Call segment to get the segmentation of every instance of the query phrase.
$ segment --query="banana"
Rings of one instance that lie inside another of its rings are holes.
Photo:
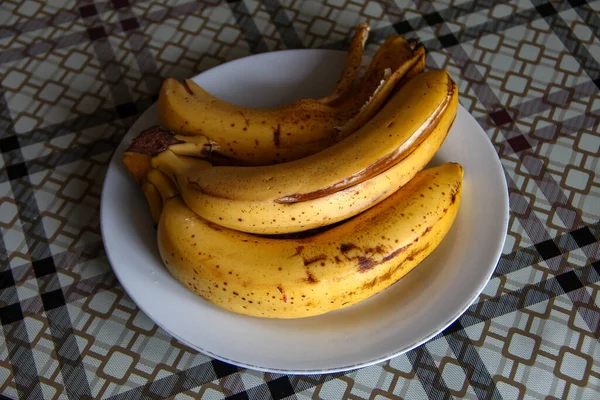
[[[353,88],[354,82],[362,62],[363,51],[367,40],[370,27],[367,23],[362,23],[357,28],[355,35],[351,41],[343,70],[334,89],[329,95],[319,99],[318,100],[323,103],[328,104],[347,95]]]
[[[227,310],[252,316],[270,318],[297,318],[313,316],[350,306],[381,292],[407,274],[435,249],[450,229],[458,210],[461,196],[463,169],[459,164],[450,163],[421,171],[408,183],[384,201],[355,217],[322,233],[299,239],[278,239],[261,237],[228,229],[206,221],[188,208],[179,195],[170,197],[165,202],[158,226],[157,237],[159,251],[164,264],[173,276],[189,289],[204,299]]]
[[[125,151],[122,157],[122,161],[127,169],[135,179],[138,184],[141,184],[143,180],[146,175],[152,168],[152,158],[150,155],[146,154],[129,151]]]
[[[284,203],[272,201],[240,200],[207,195],[184,186],[181,190],[187,202],[195,209],[200,209],[204,218],[220,225],[241,231],[262,234],[277,234],[303,231],[329,225],[355,215],[385,199],[408,181],[428,163],[443,143],[455,117],[455,112],[451,108],[442,117],[440,121],[426,138],[400,162],[377,175],[360,183],[327,195],[308,200],[291,203]],[[175,179],[185,183],[189,172],[201,173],[211,166],[207,163],[201,167],[195,158],[178,156],[168,150],[155,157],[152,166],[171,175]]]
[[[357,48],[362,50],[363,38],[359,34],[356,40],[361,46],[355,44],[349,55],[346,68],[338,85],[331,95],[321,99],[301,99],[279,107],[261,109],[244,107],[232,104],[213,96],[191,80],[180,82],[168,77],[162,85],[158,101],[158,115],[163,127],[178,134],[177,139],[184,144],[194,142],[191,146],[179,146],[188,156],[195,151],[209,148],[211,152],[251,165],[268,165],[298,159],[317,152],[350,134],[373,116],[386,100],[392,90],[403,77],[420,72],[424,66],[424,49],[416,43],[397,37],[389,37],[377,51],[361,83],[355,87],[350,86],[351,78],[355,76]]]
[[[393,90],[398,88],[417,74],[424,71],[425,63],[424,48],[418,46],[417,42],[412,40],[406,41],[400,37],[392,36],[385,41],[380,50],[375,56],[368,71],[356,91],[359,95],[350,95],[345,99],[349,104],[340,104],[341,108],[351,108],[362,107],[358,113],[342,126],[337,134],[337,138],[344,138],[365,124],[381,107],[389,97]],[[417,58],[414,62],[407,58],[407,48],[413,48]],[[377,81],[381,74],[377,71],[392,71],[381,80]],[[364,95],[371,92],[373,87],[377,88],[369,98],[365,98]]]
[[[302,231],[331,224],[357,214],[383,200],[407,182],[430,161],[443,142],[454,120],[458,105],[458,95],[453,81],[445,71],[432,71],[417,75],[397,92],[377,115],[357,132],[338,143],[316,154],[294,161],[276,165],[256,167],[213,167],[208,163],[200,164],[196,158],[193,167],[188,166],[188,159],[166,150],[152,159],[152,166],[171,176],[177,185],[184,201],[195,213],[212,222],[229,228],[252,233],[277,234]]]

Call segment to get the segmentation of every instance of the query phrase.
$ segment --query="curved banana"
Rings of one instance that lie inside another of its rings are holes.
[[[356,94],[350,93],[339,106],[343,108],[352,108],[361,107],[360,111],[342,126],[337,134],[337,138],[344,138],[365,124],[381,107],[389,97],[393,90],[397,89],[413,77],[425,70],[425,50],[414,40],[405,40],[395,35],[386,39],[380,51],[376,53],[366,74],[356,90]],[[379,71],[385,71],[383,80]],[[410,60],[413,55],[417,55],[416,60]],[[364,96],[372,92],[369,98]],[[413,49],[412,54],[408,49]]]
[[[429,162],[443,142],[454,120],[458,105],[458,95],[453,81],[445,71],[435,71],[421,74],[406,84],[371,121],[354,134],[321,152],[296,161],[271,166],[253,167],[210,167],[208,163],[203,166],[188,167],[171,152],[164,152],[153,159],[153,166],[173,176],[185,202],[195,213],[214,223],[244,232],[274,234],[296,232],[330,224],[357,214],[384,199],[408,181]]]
[[[246,232],[262,234],[279,234],[303,231],[332,224],[355,215],[382,201],[404,185],[426,166],[443,143],[455,117],[457,102],[455,97],[453,103],[429,135],[411,152],[397,164],[375,176],[360,183],[324,196],[304,201],[285,203],[268,200],[233,199],[205,194],[187,186],[185,182],[190,173],[201,174],[210,168],[209,164],[200,165],[195,158],[178,156],[168,150],[157,156],[153,161],[153,166],[179,180],[180,189],[186,202],[195,210],[201,210],[203,218],[226,227]]]
[[[169,78],[164,81],[158,99],[158,115],[163,127],[178,134],[177,139],[186,144],[193,142],[190,146],[180,145],[179,149],[186,149],[186,155],[200,144],[202,150],[210,142],[210,150],[228,158],[239,160],[249,165],[268,165],[298,159],[321,150],[351,133],[371,118],[379,109],[401,78],[408,74],[421,71],[423,66],[424,49],[399,37],[391,37],[386,40],[375,55],[364,78],[358,86],[349,88],[348,84],[355,62],[351,60],[347,75],[340,80],[341,89],[322,99],[301,99],[280,107],[268,108],[251,108],[234,105],[215,97],[190,80],[179,81]]]
[[[460,201],[463,170],[459,164],[451,163],[422,171],[389,198],[345,223],[313,236],[299,239],[277,239],[260,237],[224,228],[206,221],[190,210],[178,195],[166,200],[158,227],[157,237],[160,254],[166,267],[175,278],[201,297],[218,306],[231,311],[258,317],[279,318],[297,318],[318,315],[353,305],[384,290],[409,272],[434,250],[448,232],[456,216]]]
[[[354,82],[362,62],[363,51],[367,40],[370,27],[367,23],[362,23],[357,28],[355,35],[351,41],[343,70],[333,91],[328,96],[318,99],[321,102],[327,104],[347,95],[353,88]]]

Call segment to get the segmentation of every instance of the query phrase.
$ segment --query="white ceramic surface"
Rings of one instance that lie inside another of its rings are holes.
[[[380,362],[405,352],[423,343],[440,332],[462,314],[483,289],[497,264],[506,235],[508,219],[508,199],[505,177],[497,154],[483,130],[466,110],[460,106],[455,123],[446,141],[431,165],[449,161],[460,162],[465,168],[463,197],[458,216],[450,232],[437,249],[410,274],[387,290],[353,307],[321,316],[296,320],[269,320],[242,316],[222,310],[197,297],[172,278],[162,265],[156,246],[155,232],[143,194],[120,162],[122,152],[139,131],[156,123],[156,109],[153,105],[135,123],[117,150],[107,172],[101,200],[101,227],[107,255],[115,273],[126,291],[142,310],[161,327],[183,342],[205,354],[238,365],[260,370],[297,374],[343,371]],[[210,92],[228,101],[249,106],[266,107],[287,102],[300,97],[325,95],[333,87],[344,62],[345,52],[322,50],[290,50],[257,55],[234,61],[205,72],[193,79]]]

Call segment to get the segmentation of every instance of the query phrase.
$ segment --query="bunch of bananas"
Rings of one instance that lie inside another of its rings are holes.
[[[363,24],[356,29],[339,82],[330,95],[317,99],[302,99],[277,108],[259,109],[239,107],[212,96],[192,81],[165,80],[157,106],[162,127],[153,127],[141,133],[123,155],[123,161],[142,188],[157,224],[158,247],[165,266],[175,278],[202,298],[227,310],[258,317],[295,318],[312,316],[347,307],[381,292],[409,272],[434,250],[448,232],[458,211],[464,168],[455,163],[424,169],[445,140],[457,114],[458,98],[457,86],[445,70],[425,71],[424,50],[417,43],[393,36],[383,42],[362,77],[358,74],[369,27]]]

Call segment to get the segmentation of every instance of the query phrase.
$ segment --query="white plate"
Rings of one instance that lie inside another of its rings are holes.
[[[455,123],[446,141],[432,162],[436,164],[448,161],[460,162],[465,168],[463,196],[458,216],[450,232],[437,249],[416,269],[389,289],[353,307],[317,317],[295,320],[269,320],[242,316],[222,310],[199,298],[173,279],[163,266],[157,251],[155,232],[143,194],[120,162],[122,153],[133,137],[143,129],[157,122],[156,109],[153,105],[135,123],[115,153],[106,175],[101,202],[101,227],[107,255],[118,278],[129,295],[152,320],[179,340],[207,355],[231,363],[258,370],[296,374],[334,372],[352,369],[381,362],[414,348],[436,335],[458,318],[482,291],[497,264],[506,235],[508,220],[508,201],[506,181],[499,159],[487,136],[470,114],[460,106]],[[288,102],[296,98],[323,95],[332,89],[344,62],[345,52],[323,50],[290,50],[257,55],[227,63],[197,76],[193,79],[216,96],[241,105],[266,107]]]

